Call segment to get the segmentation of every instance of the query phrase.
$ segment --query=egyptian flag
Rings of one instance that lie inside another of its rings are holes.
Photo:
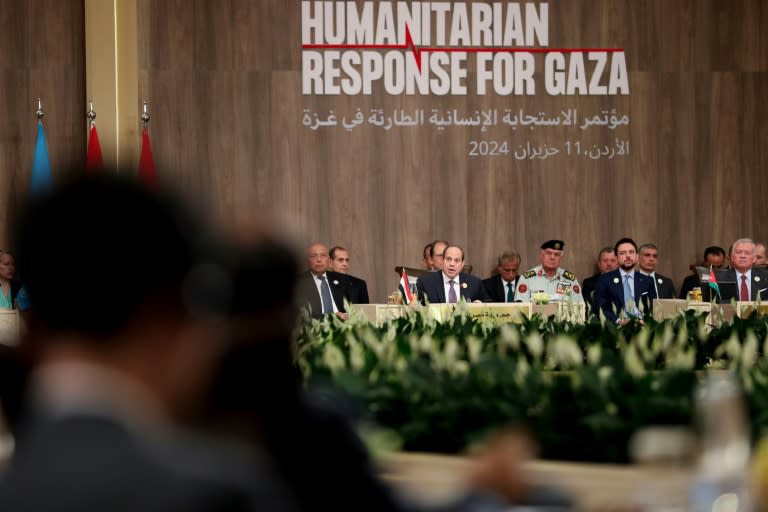
[[[104,164],[97,131],[95,123],[91,125],[91,126],[87,149],[86,171],[90,174],[94,174],[103,173],[104,169]]]
[[[410,290],[409,281],[405,268],[403,266],[399,284],[399,290],[403,298],[404,304],[411,304],[414,300]]]

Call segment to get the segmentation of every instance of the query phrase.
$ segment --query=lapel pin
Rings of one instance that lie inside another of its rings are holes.
[[[461,286],[462,288],[466,289],[468,287],[467,283],[462,283]]]
[[[338,280],[334,280],[333,283],[334,285],[338,285],[339,284]]]
[[[615,277],[613,280],[613,283],[618,284],[619,282],[619,278]]]

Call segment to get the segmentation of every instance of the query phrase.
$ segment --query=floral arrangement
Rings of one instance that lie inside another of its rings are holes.
[[[594,319],[584,324],[533,315],[520,323],[503,323],[487,317],[473,318],[460,305],[455,315],[437,319],[424,308],[410,308],[406,315],[376,326],[353,312],[346,322],[333,317],[303,322],[298,331],[297,360],[309,387],[332,388],[360,405],[365,419],[394,433],[402,450],[458,453],[495,428],[513,423],[525,423],[539,439],[544,458],[601,462],[627,462],[628,439],[637,429],[650,425],[692,425],[695,387],[704,372],[711,369],[735,371],[740,378],[750,410],[753,431],[756,435],[768,427],[768,355],[767,319],[756,314],[711,328],[706,322],[706,314],[689,311],[661,322],[648,318],[620,327]]]

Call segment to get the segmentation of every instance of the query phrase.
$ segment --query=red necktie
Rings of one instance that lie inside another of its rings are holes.
[[[743,301],[748,301],[750,300],[749,293],[746,281],[746,275],[742,274],[741,279],[740,296],[740,300]]]

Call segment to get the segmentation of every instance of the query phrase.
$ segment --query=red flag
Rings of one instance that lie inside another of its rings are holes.
[[[96,127],[94,123],[91,126],[87,149],[86,171],[89,173],[103,173],[104,167],[103,159]]]
[[[139,168],[139,179],[152,189],[156,189],[158,185],[157,175],[156,172],[147,128],[144,126],[142,134],[142,144]]]

